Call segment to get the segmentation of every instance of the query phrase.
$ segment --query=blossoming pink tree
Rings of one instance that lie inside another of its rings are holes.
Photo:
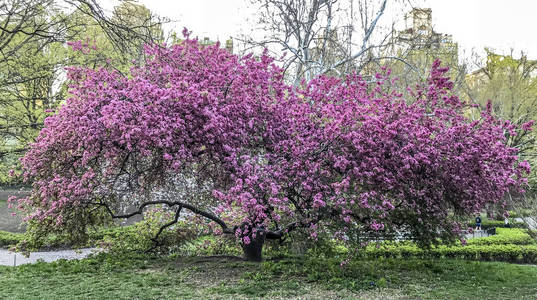
[[[33,194],[17,203],[27,214],[26,218],[47,232],[84,232],[88,225],[102,222],[104,212],[115,218],[130,217],[153,205],[163,205],[174,211],[174,217],[160,232],[181,218],[196,215],[209,220],[217,232],[236,235],[241,241],[248,259],[259,260],[264,239],[280,239],[290,231],[301,228],[315,239],[320,232],[351,242],[362,242],[378,235],[405,233],[423,243],[433,242],[438,237],[449,239],[457,236],[461,229],[457,218],[478,212],[488,203],[501,203],[508,190],[522,191],[529,165],[518,161],[516,150],[505,146],[504,130],[517,131],[485,110],[480,120],[470,121],[464,115],[467,105],[450,92],[452,85],[437,61],[433,66],[429,82],[412,90],[413,99],[402,99],[398,92],[391,90],[390,74],[378,75],[373,85],[352,74],[345,79],[320,77],[296,89],[285,84],[281,71],[267,55],[237,57],[215,46],[200,47],[194,39],[168,48],[149,45],[146,50],[151,59],[142,67],[133,68],[126,78],[113,70],[70,68],[71,96],[55,115],[47,118],[43,130],[22,161],[26,177],[33,185]]]

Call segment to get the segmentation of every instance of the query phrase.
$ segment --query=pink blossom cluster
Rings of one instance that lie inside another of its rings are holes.
[[[140,193],[163,186],[176,174],[187,174],[212,185],[212,210],[227,215],[234,211],[237,237],[247,244],[258,227],[284,231],[302,227],[315,239],[320,232],[336,232],[347,240],[352,235],[405,230],[422,239],[431,239],[440,234],[453,234],[453,217],[477,212],[490,203],[502,203],[508,190],[522,192],[530,165],[519,161],[516,149],[505,146],[504,131],[509,125],[484,110],[480,120],[470,120],[464,115],[469,106],[452,93],[452,83],[438,61],[434,63],[427,83],[410,90],[412,99],[404,99],[399,91],[393,90],[388,71],[377,75],[372,85],[354,73],[343,79],[321,76],[298,88],[286,85],[282,71],[268,55],[237,57],[216,46],[200,47],[195,40],[187,39],[180,44],[169,47],[146,46],[145,50],[150,59],[142,66],[132,68],[128,77],[103,67],[97,70],[73,67],[69,71],[71,96],[55,115],[46,118],[43,130],[22,161],[25,178],[33,183],[32,195],[19,201],[19,207],[27,212],[27,218],[55,228],[86,225],[94,221],[95,206],[104,201],[120,202],[123,189]],[[193,196],[192,205],[201,205]],[[250,228],[250,234],[239,228]],[[531,130],[531,123],[522,129]]]
[[[95,40],[91,41],[87,37],[85,41],[80,40],[74,41],[70,41],[66,42],[67,46],[71,47],[73,51],[80,51],[84,54],[88,54],[91,50],[97,51],[97,48]]]

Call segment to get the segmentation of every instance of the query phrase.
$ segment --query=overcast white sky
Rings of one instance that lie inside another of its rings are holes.
[[[509,53],[512,47],[517,55],[523,50],[530,58],[537,59],[537,0],[411,0],[412,4],[418,7],[432,9],[434,29],[438,32],[451,34],[463,52],[461,56],[468,56],[472,49],[480,51],[485,47],[489,47],[503,53]],[[213,40],[218,39],[222,41],[231,36],[236,36],[241,33],[248,33],[251,28],[255,18],[254,13],[248,6],[249,0],[138,0],[158,15],[165,16],[175,21],[175,27],[179,33],[184,26],[193,32],[193,36],[209,37]],[[112,8],[116,0],[102,0],[103,6],[108,9]],[[388,14],[384,18],[391,18]]]
[[[425,0],[422,7],[432,7],[433,21],[436,31],[451,34],[456,42],[465,50],[469,50],[473,48],[480,49],[488,47],[508,53],[512,47],[517,55],[523,50],[533,59],[537,59],[537,1],[533,0],[451,0],[447,1],[437,0]]]

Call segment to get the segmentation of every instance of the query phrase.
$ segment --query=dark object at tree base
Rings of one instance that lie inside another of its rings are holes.
[[[265,239],[265,232],[263,231],[258,231],[256,235],[256,239],[252,238],[249,244],[246,244],[242,243],[242,246],[245,260],[249,261],[260,262],[262,261],[262,250]]]
[[[487,234],[491,235],[495,235],[496,233],[496,229],[495,227],[491,227],[491,228],[486,229]]]

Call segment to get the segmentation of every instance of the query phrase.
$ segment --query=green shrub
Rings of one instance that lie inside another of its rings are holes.
[[[519,209],[515,211],[509,211],[509,216],[510,218],[525,217],[531,216],[533,213],[534,212],[530,209]]]
[[[424,249],[420,248],[415,244],[407,242],[397,242],[383,243],[376,245],[370,245],[358,252],[358,256],[362,258],[376,259],[383,258],[402,258],[407,259],[411,258],[434,259],[444,258],[472,260],[517,262],[530,263],[537,263],[537,244],[535,240],[530,237],[525,229],[520,229],[498,228],[497,235],[483,238],[476,238],[468,241],[468,245],[464,246],[459,243],[454,245],[444,245],[434,246],[429,249]]]
[[[209,235],[205,235],[192,240],[186,242],[181,245],[176,251],[179,255],[190,256],[200,256],[223,255],[234,255],[238,256],[242,255],[242,250],[240,246],[234,236],[224,235],[219,236]]]
[[[496,234],[488,237],[478,238],[471,239],[467,241],[468,245],[502,245],[511,244],[522,245],[537,244],[537,241],[529,235],[525,229],[515,228],[510,229],[508,228],[496,228]]]
[[[516,262],[521,255],[522,254],[522,250],[521,246],[515,245],[494,245],[492,246],[488,246],[488,247],[492,247],[491,258],[496,261],[501,261]],[[486,247],[487,246],[480,246],[482,247]]]
[[[0,231],[0,247],[8,247],[13,246],[19,243],[19,242],[23,240],[24,236],[23,234],[17,233],[13,233],[4,231]]]
[[[523,222],[519,222],[513,221],[511,218],[509,221],[509,226],[506,226],[505,222],[502,220],[493,220],[483,219],[481,224],[481,228],[484,230],[491,228],[506,228],[504,227],[511,228],[527,228],[526,224]],[[477,227],[475,222],[469,222],[467,226],[473,228]]]
[[[178,248],[186,242],[194,237],[194,233],[190,232],[187,225],[180,222],[172,227],[168,228],[161,233],[156,244],[154,239],[160,227],[160,225],[146,221],[142,221],[129,226],[106,228],[90,233],[90,243],[94,245],[105,247],[112,251],[124,252],[125,251],[142,251],[155,250],[161,252],[169,252]]]
[[[314,241],[306,241],[310,244],[306,252],[311,255],[319,257],[332,257],[337,255],[344,254],[348,252],[348,250],[342,242],[338,240],[324,236],[323,236]],[[299,241],[300,243],[304,243],[304,241]],[[296,254],[300,254],[298,251]],[[291,244],[294,240],[290,242]]]
[[[522,248],[522,262],[527,263],[533,263],[537,262],[537,245],[530,245]]]

